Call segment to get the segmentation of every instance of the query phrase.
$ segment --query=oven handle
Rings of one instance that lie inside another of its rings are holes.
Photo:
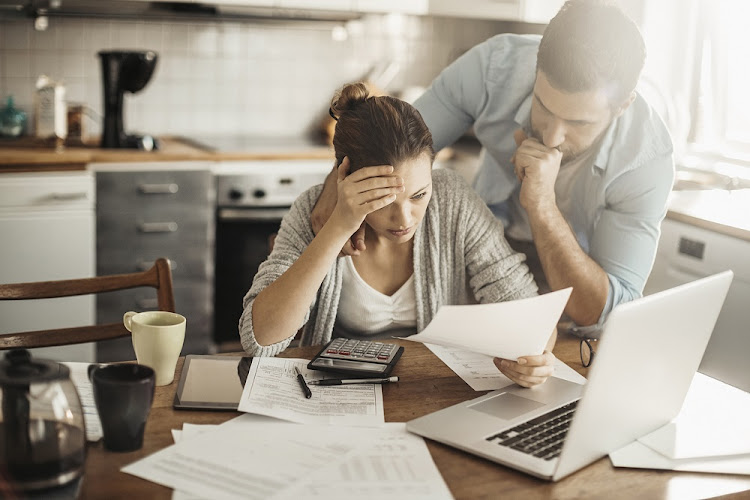
[[[218,219],[230,221],[280,221],[289,210],[288,208],[252,208],[244,209],[222,208],[218,210]]]

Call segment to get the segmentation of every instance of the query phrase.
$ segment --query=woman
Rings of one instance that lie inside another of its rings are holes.
[[[442,304],[490,303],[536,296],[537,288],[521,254],[515,253],[504,239],[502,226],[468,185],[455,172],[444,170],[431,171],[434,154],[431,135],[415,107],[393,97],[371,97],[363,83],[346,85],[332,100],[331,115],[338,117],[333,141],[338,169],[338,201],[334,212],[316,236],[311,229],[310,214],[323,186],[317,186],[300,195],[284,218],[271,254],[261,266],[245,299],[239,326],[243,348],[252,355],[275,355],[284,350],[302,327],[301,345],[325,344],[334,336],[369,338],[393,334],[395,328],[412,334],[425,328]],[[554,333],[544,354],[494,362],[503,373],[521,386],[532,386],[543,382],[553,372]],[[368,226],[365,251],[356,256],[339,257],[340,250],[364,221]]]

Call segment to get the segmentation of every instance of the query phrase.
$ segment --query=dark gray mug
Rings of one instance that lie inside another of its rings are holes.
[[[89,376],[92,382],[95,402],[102,426],[104,446],[111,451],[133,451],[142,447],[146,422],[153,402],[155,383],[155,373],[153,369],[144,365],[125,363],[90,367]]]

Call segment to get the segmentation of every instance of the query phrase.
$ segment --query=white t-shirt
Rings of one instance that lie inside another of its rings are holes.
[[[343,268],[341,294],[336,317],[336,325],[352,337],[365,337],[386,331],[416,328],[416,298],[413,274],[395,293],[389,296],[376,290],[364,281],[357,271],[350,256],[346,256]]]

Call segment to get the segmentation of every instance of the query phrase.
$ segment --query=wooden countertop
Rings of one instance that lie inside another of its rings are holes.
[[[42,141],[26,138],[14,141],[0,141],[0,172],[58,171],[86,169],[87,164],[94,163],[149,162],[184,161],[231,161],[254,160],[311,159],[333,159],[332,149],[328,145],[309,143],[304,145],[287,148],[278,146],[278,141],[273,145],[264,146],[261,142],[245,151],[219,152],[208,150],[176,137],[161,137],[159,150],[150,152],[126,149],[105,149],[83,145],[56,148]]]
[[[718,189],[710,190],[696,190],[674,191],[670,194],[667,218],[743,240],[750,241],[750,189],[726,190]]]

